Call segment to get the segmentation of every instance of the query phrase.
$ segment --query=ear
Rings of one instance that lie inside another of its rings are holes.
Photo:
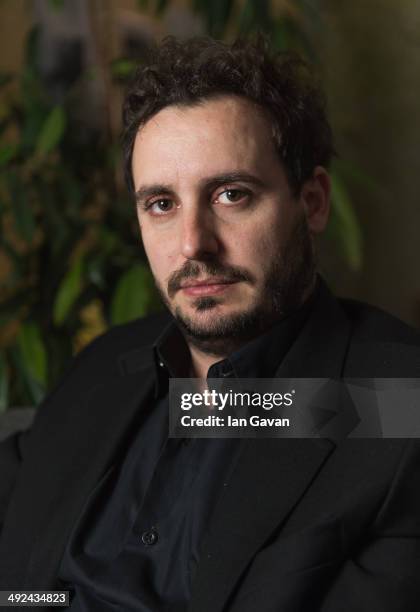
[[[329,174],[323,166],[316,166],[314,170],[312,178],[305,182],[302,188],[300,197],[302,202],[309,230],[313,234],[317,234],[324,231],[328,221],[330,210],[330,203],[331,181]]]

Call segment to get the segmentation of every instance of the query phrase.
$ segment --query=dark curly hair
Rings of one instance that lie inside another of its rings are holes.
[[[264,109],[271,124],[274,144],[284,166],[292,191],[298,195],[304,182],[312,176],[314,168],[319,164],[327,168],[334,153],[331,129],[326,116],[324,98],[313,78],[309,66],[300,58],[294,54],[272,51],[266,38],[261,35],[253,39],[241,39],[230,45],[205,37],[180,40],[168,36],[152,51],[148,61],[139,67],[127,92],[123,107],[123,145],[125,176],[129,190],[134,193],[132,173],[132,153],[137,130],[154,115],[169,105],[193,105],[221,95],[238,95],[257,103]]]

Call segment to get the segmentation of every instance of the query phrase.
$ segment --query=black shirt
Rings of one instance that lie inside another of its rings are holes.
[[[175,322],[170,322],[153,346],[156,367],[155,404],[138,432],[121,465],[114,465],[105,475],[92,492],[73,530],[61,563],[59,576],[74,593],[70,608],[71,612],[135,612],[181,611],[186,609],[190,598],[192,581],[199,561],[200,544],[218,499],[239,455],[241,439],[168,439],[168,377],[186,377],[190,357],[189,350]],[[316,291],[301,309],[283,319],[268,331],[209,368],[206,379],[233,376],[240,378],[272,377],[303,325],[316,298]]]

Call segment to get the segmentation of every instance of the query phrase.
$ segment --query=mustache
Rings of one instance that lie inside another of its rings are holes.
[[[172,274],[168,281],[168,295],[171,299],[180,288],[183,281],[204,276],[208,278],[221,276],[225,279],[232,282],[243,281],[254,282],[254,277],[250,272],[243,268],[224,265],[216,261],[203,262],[199,264],[188,260],[181,269]]]

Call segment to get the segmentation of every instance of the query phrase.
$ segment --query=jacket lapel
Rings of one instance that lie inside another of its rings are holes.
[[[65,403],[54,413],[55,404],[38,419],[43,421],[41,428],[43,453],[31,454],[37,458],[30,463],[24,463],[14,496],[9,508],[4,532],[5,536],[1,542],[0,558],[8,558],[7,568],[1,571],[2,579],[9,588],[34,588],[39,583],[54,589],[54,578],[72,527],[77,519],[90,492],[98,481],[123,454],[139,427],[149,407],[153,407],[154,367],[150,359],[151,347],[144,347],[135,351],[134,360],[130,357],[125,375],[108,380],[88,392],[76,405],[72,402]],[[24,584],[15,584],[17,576],[23,576],[22,567],[26,567]],[[37,428],[34,429],[32,444],[37,445]],[[55,434],[49,438],[45,435],[48,427]],[[56,413],[60,421],[59,427],[55,422]]]
[[[273,534],[284,523],[335,447],[333,443],[326,440],[304,439],[254,439],[243,441],[241,454],[219,500],[201,550],[201,559],[193,586],[193,591],[189,612],[220,612],[227,603],[242,575],[255,554]],[[350,335],[349,323],[338,304],[323,283],[320,296],[308,321],[275,375],[284,378],[312,377],[319,378],[340,378]]]

